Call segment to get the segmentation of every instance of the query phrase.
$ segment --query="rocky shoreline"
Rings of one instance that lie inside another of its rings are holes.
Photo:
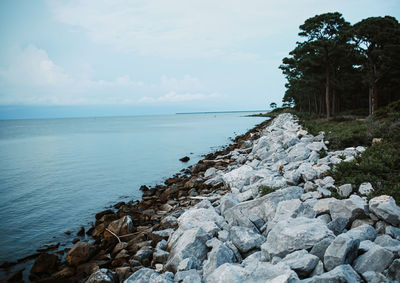
[[[336,188],[333,178],[325,175],[330,168],[339,162],[352,160],[364,151],[364,147],[350,148],[329,153],[323,133],[314,137],[302,129],[292,114],[284,113],[272,120],[264,122],[246,134],[236,138],[235,143],[224,150],[208,155],[195,166],[165,181],[165,185],[152,188],[142,187],[143,197],[141,202],[118,203],[113,208],[96,214],[96,223],[88,233],[94,237],[94,242],[77,242],[71,250],[65,250],[65,262],[61,262],[58,254],[42,253],[35,261],[29,278],[34,282],[277,282],[400,282],[400,208],[390,196],[382,196],[367,200],[367,196],[374,188],[367,182],[356,188],[350,183]]]

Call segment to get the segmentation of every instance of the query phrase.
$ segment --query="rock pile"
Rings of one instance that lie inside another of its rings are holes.
[[[362,147],[348,148],[341,151],[328,152],[323,134],[312,136],[302,129],[291,114],[281,114],[266,127],[261,127],[241,141],[240,145],[227,152],[221,153],[210,162],[199,163],[192,171],[199,173],[179,185],[181,179],[173,181],[163,192],[154,191],[160,202],[155,204],[158,208],[146,206],[146,189],[141,204],[134,206],[138,213],[133,215],[124,203],[116,213],[102,213],[95,217],[98,221],[92,233],[97,236],[97,245],[78,243],[67,254],[68,269],[82,267],[81,250],[87,250],[91,260],[85,259],[89,277],[86,282],[245,282],[383,282],[400,281],[400,208],[390,196],[380,196],[367,201],[365,197],[375,189],[367,182],[356,188],[350,183],[336,188],[334,178],[325,176],[327,169],[342,161],[350,161],[366,149]],[[141,220],[144,227],[131,224],[147,215],[149,221],[160,221],[157,225]],[[263,196],[259,195],[259,187],[268,187],[272,192]],[[343,199],[332,198],[332,193],[340,195]],[[170,194],[163,200],[163,196],[168,189]]]

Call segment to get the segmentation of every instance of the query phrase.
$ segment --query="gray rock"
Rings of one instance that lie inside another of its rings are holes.
[[[350,237],[346,234],[341,234],[333,240],[326,250],[324,256],[324,263],[325,269],[329,271],[332,270],[338,266],[345,264],[351,264],[356,257],[357,257],[357,253],[360,242],[360,239],[354,239]]]
[[[305,143],[299,143],[290,148],[290,149],[286,158],[286,161],[290,163],[291,162],[302,161],[306,159],[310,156],[311,150],[307,148]]]
[[[227,263],[220,266],[212,273],[206,278],[206,282],[209,283],[221,283],[225,282],[240,283],[244,282],[245,274],[245,270],[240,265]]]
[[[262,261],[262,255],[261,251],[258,251],[253,253],[247,257],[242,261],[242,266],[248,266],[254,264],[255,264],[260,261]]]
[[[323,214],[330,213],[330,209],[329,208],[330,204],[337,201],[335,198],[326,198],[322,199],[319,199],[316,203],[313,208],[317,215]]]
[[[368,271],[364,273],[363,272],[362,276],[367,283],[390,283],[390,282],[383,274],[372,271]]]
[[[194,208],[198,208],[196,209],[201,208],[208,209],[213,208],[213,206],[210,201],[211,200],[205,199],[201,201],[194,206]]]
[[[154,263],[160,263],[164,264],[168,259],[169,255],[169,252],[162,250],[156,250],[153,254],[153,259]]]
[[[288,184],[293,185],[297,185],[299,182],[300,177],[301,177],[300,173],[296,170],[292,170],[284,173],[284,177],[286,180]]]
[[[400,228],[396,228],[392,226],[386,226],[385,231],[385,233],[396,239],[400,240]]]
[[[312,207],[306,204],[305,204],[298,199],[291,199],[293,200],[289,200],[283,201],[278,204],[274,218],[273,217],[272,222],[277,222],[291,218],[295,218],[301,216],[309,218],[315,218],[316,214]]]
[[[373,247],[377,245],[369,240],[363,240],[365,241],[361,241],[360,244],[359,249],[359,253],[364,253],[368,251]]]
[[[179,226],[186,225],[190,226],[191,227],[202,227],[204,231],[209,232],[211,232],[211,236],[212,235],[212,231],[208,231],[208,230],[205,226],[206,221],[207,222],[211,222],[216,223],[218,227],[222,227],[224,222],[225,222],[224,218],[216,212],[214,208],[210,208],[206,209],[204,208],[201,208],[197,209],[190,209],[184,212],[178,219]],[[218,231],[214,231],[215,234]]]
[[[233,252],[233,251],[220,241],[215,241],[212,250],[208,253],[207,258],[204,262],[203,265],[203,277],[205,278],[221,265],[225,263],[234,263],[236,260],[236,258]]]
[[[158,231],[153,231],[151,237],[155,242],[158,242],[164,239],[164,240],[168,240],[170,236],[174,231],[175,230],[171,228],[167,228],[169,229],[166,229]]]
[[[310,252],[310,254],[317,256],[320,260],[322,260],[324,259],[324,255],[327,249],[334,239],[332,237],[329,237],[325,238],[320,241],[313,246]]]
[[[315,191],[311,192],[308,192],[303,194],[300,199],[302,200],[300,201],[303,201],[311,199],[320,199],[322,196],[319,192]]]
[[[178,264],[177,271],[182,271],[195,270],[200,269],[201,264],[198,259],[197,259],[193,257],[188,257],[184,259]]]
[[[249,220],[254,224],[259,231],[261,231],[262,226],[263,227],[265,223],[259,216],[253,214],[249,216]]]
[[[331,196],[332,194],[332,193],[329,189],[325,188],[318,187],[317,190],[322,196],[327,197]]]
[[[321,260],[319,260],[319,261],[314,269],[310,275],[310,277],[317,276],[323,274],[325,272],[323,264]]]
[[[323,222],[317,219],[313,219],[302,217],[295,218],[291,218],[277,223],[268,234],[267,241],[261,247],[265,257],[268,257],[268,253],[271,257],[276,256],[282,257],[294,251],[304,249],[308,249],[312,247],[321,240],[327,237],[334,237],[334,235],[326,226]]]
[[[346,227],[349,222],[349,219],[340,217],[333,220],[329,223],[327,225],[328,229],[330,229],[336,236],[342,233],[343,231]]]
[[[226,242],[226,241],[230,240],[230,236],[228,231],[224,230],[222,230],[218,232],[218,239],[222,241],[222,242]]]
[[[376,238],[374,242],[376,244],[389,250],[397,255],[400,254],[400,241],[398,240],[393,239],[388,235],[384,234],[386,235],[381,235]]]
[[[358,192],[362,195],[367,195],[371,194],[374,190],[371,184],[372,183],[366,182],[362,183],[359,187],[359,188]]]
[[[309,181],[308,181],[304,184],[304,188],[303,186],[305,192],[309,192],[313,191],[316,187],[316,186],[313,182]]]
[[[184,271],[180,271],[175,274],[175,279],[174,277],[175,282],[180,283],[202,283],[204,282],[199,274],[195,269],[191,269],[191,270]]]
[[[250,178],[252,177],[254,172],[252,167],[251,167],[247,165],[243,165],[238,168],[230,171],[222,176],[223,182],[231,188],[241,189],[245,186],[250,184]]]
[[[281,263],[284,263],[290,266],[290,268],[296,272],[300,278],[304,278],[308,276],[314,269],[319,261],[320,261],[318,257],[314,255],[310,254],[305,250],[300,250],[287,255],[282,259]]]
[[[379,245],[374,246],[365,253],[359,257],[354,261],[354,268],[357,272],[361,274],[367,271],[383,272],[390,264],[394,258],[393,253],[384,248],[380,247]]]
[[[393,280],[395,280],[400,281],[400,259],[397,259],[393,261],[388,270],[388,276]]]
[[[153,252],[151,246],[144,246],[136,252],[136,254],[132,257],[142,263],[143,265],[147,265],[151,262],[153,254]]]
[[[287,188],[278,190],[265,196],[258,198],[254,200],[244,202],[236,205],[226,210],[224,214],[226,221],[232,226],[242,226],[254,229],[257,231],[257,229],[253,223],[249,219],[249,215],[255,215],[259,217],[264,221],[270,220],[274,217],[277,205],[282,201],[292,199],[299,199],[303,192],[303,189],[299,187],[287,187]]]
[[[356,283],[361,282],[361,278],[360,277],[354,270],[350,265],[342,265],[338,266],[332,270],[321,275],[306,279],[301,282],[308,283],[339,283],[343,282],[352,283]]]
[[[217,172],[216,168],[212,167],[209,168],[205,171],[204,176],[205,178],[209,178],[213,177],[216,173]]]
[[[224,243],[226,244],[226,246],[231,249],[234,253],[237,262],[241,262],[242,261],[242,257],[239,251],[236,246],[231,242],[233,241],[228,241]]]
[[[382,195],[383,196],[376,197],[370,200],[369,205],[369,209],[377,216],[381,219],[391,224],[391,225],[398,226],[400,225],[400,207],[397,206],[394,199],[390,196]]]
[[[368,207],[366,203],[363,199],[356,195],[352,195],[349,199],[339,200],[329,203],[329,208],[332,219],[341,218],[347,218],[351,222],[358,218],[365,218],[367,215],[367,207]]]
[[[205,244],[210,237],[201,227],[196,227],[184,231],[181,234],[179,230],[174,233],[180,235],[176,241],[169,241],[168,245],[170,252],[170,256],[166,264],[166,269],[171,271],[176,272],[178,266],[180,262],[184,259],[192,256],[196,258],[200,261],[202,261],[206,258],[207,254],[207,248]]]
[[[165,273],[157,275],[158,274],[154,274],[150,276],[150,278],[149,283],[173,283],[174,281],[174,274],[170,272],[165,272]]]
[[[390,224],[388,224],[384,221],[380,220],[375,223],[375,227],[378,234],[384,234],[386,230],[386,227]],[[372,213],[371,215],[373,215]]]
[[[103,269],[98,270],[90,275],[90,277],[84,282],[87,283],[113,283],[117,282],[117,277],[116,273],[109,270],[105,268],[101,268]]]
[[[165,250],[167,246],[167,242],[166,240],[162,240],[158,242],[155,248],[157,249],[155,250]]]
[[[373,226],[374,225],[374,221],[372,219],[368,218],[364,219],[356,219],[352,222],[351,227],[351,229],[353,229],[366,224],[369,225]]]
[[[230,231],[231,239],[234,245],[238,248],[241,253],[245,253],[249,251],[254,248],[260,248],[260,247],[265,240],[265,238],[261,235],[257,233],[255,233],[252,229],[245,227],[233,226]]]
[[[162,219],[161,224],[161,226],[165,229],[172,228],[176,228],[178,224],[178,221],[176,217],[170,215]]]
[[[340,186],[339,186],[337,190],[338,194],[343,197],[347,197],[352,193],[353,189],[351,184],[345,184]]]
[[[126,283],[146,283],[150,282],[150,277],[152,277],[152,275],[158,276],[159,274],[155,271],[153,269],[147,268],[142,268],[140,269],[134,273],[123,282]]]
[[[349,236],[355,239],[359,239],[361,241],[367,240],[374,241],[377,236],[377,233],[374,228],[370,225],[365,224],[350,230],[346,233]]]
[[[326,224],[327,224],[332,221],[332,220],[329,214],[324,214],[320,215],[316,218],[319,219],[325,223]]]

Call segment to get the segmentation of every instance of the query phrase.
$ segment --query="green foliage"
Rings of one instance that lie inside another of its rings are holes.
[[[269,105],[271,109],[276,109],[277,108],[277,104],[275,102],[271,102],[273,103],[269,103],[271,104]]]
[[[323,147],[319,152],[318,150],[319,157],[322,158],[326,157],[327,156],[327,152]]]
[[[278,187],[262,186],[261,185],[258,189],[260,196],[263,196],[273,192],[278,189],[279,189]]]

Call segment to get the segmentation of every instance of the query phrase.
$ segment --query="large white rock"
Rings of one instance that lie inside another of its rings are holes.
[[[204,262],[203,265],[203,277],[205,278],[210,274],[217,268],[223,264],[226,263],[233,263],[237,260],[232,250],[225,245],[225,244],[218,240],[214,241],[212,241],[212,250],[208,253],[207,258]]]
[[[282,257],[296,250],[307,249],[312,248],[317,243],[328,236],[334,238],[333,232],[328,229],[325,223],[318,219],[313,219],[302,217],[297,218],[291,218],[277,223],[268,234],[266,243],[261,246],[265,258],[270,258],[276,256]]]
[[[393,197],[385,195],[381,195],[383,196],[376,197],[370,200],[369,205],[369,209],[377,216],[381,219],[395,226],[399,226],[400,224],[400,207],[397,206]]]
[[[226,184],[231,188],[236,188],[240,190],[243,186],[251,184],[250,183],[250,179],[252,176],[254,172],[253,168],[247,165],[244,165],[227,173],[222,176],[223,179],[225,183]]]
[[[354,270],[350,265],[341,265],[330,271],[314,277],[303,280],[302,282],[307,283],[336,283],[340,282],[355,283],[362,282],[361,278]]]
[[[351,195],[349,199],[339,200],[334,201],[329,203],[329,208],[332,219],[340,218],[346,218],[350,220],[350,222],[358,218],[364,218],[367,216],[368,206],[364,199],[356,195]]]
[[[393,253],[386,249],[377,245],[375,245],[365,253],[356,259],[354,263],[354,269],[361,274],[367,271],[383,272],[386,268],[390,265],[394,258]]]
[[[296,251],[290,254],[289,254],[282,259],[281,263],[284,263],[290,266],[290,268],[296,272],[299,276],[299,277],[303,278],[309,275],[314,269],[319,261],[319,259],[317,256],[310,254],[305,250],[299,250],[301,251]]]
[[[374,190],[371,184],[372,183],[366,182],[362,183],[359,187],[359,188],[358,192],[363,195],[367,195],[371,194]]]
[[[353,260],[357,257],[358,248],[360,243],[360,239],[354,239],[346,234],[341,234],[333,240],[326,250],[324,256],[324,263],[325,269],[329,271],[337,267],[344,264],[352,264]]]
[[[306,159],[310,156],[311,150],[306,147],[308,145],[304,143],[298,143],[289,149],[288,156],[286,157],[286,161],[289,162],[302,161]]]
[[[250,228],[245,227],[233,226],[230,231],[231,240],[241,253],[245,253],[249,251],[254,248],[260,248],[260,247],[265,240],[265,238],[261,235],[255,232]]]

